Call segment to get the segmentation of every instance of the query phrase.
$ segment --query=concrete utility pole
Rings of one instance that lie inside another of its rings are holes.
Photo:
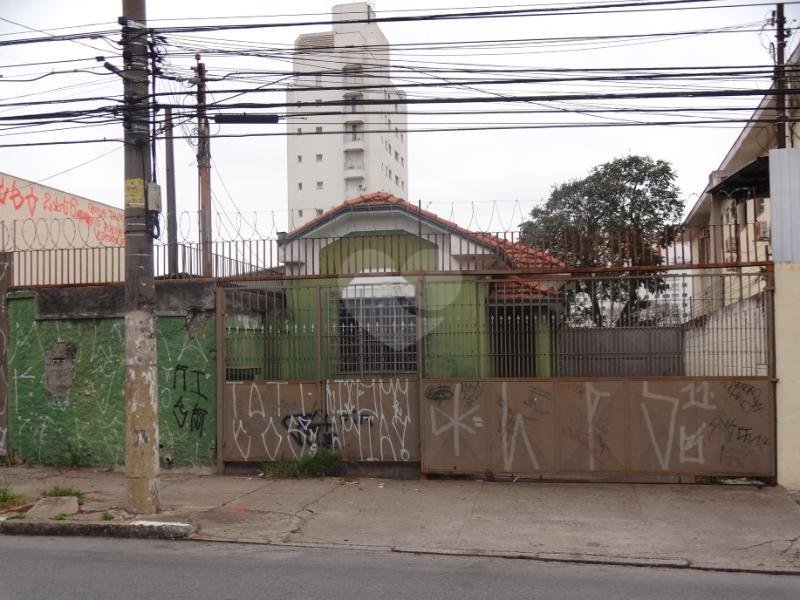
[[[159,511],[159,445],[155,322],[154,314],[155,292],[153,269],[152,229],[148,217],[148,184],[150,180],[149,125],[148,55],[145,0],[123,0],[121,16],[124,69],[123,73],[125,108],[124,134],[125,220],[125,384],[124,388],[126,405],[125,454],[127,502],[129,510],[138,513],[154,513]]]
[[[784,3],[779,3],[776,7],[774,18],[776,29],[776,48],[774,82],[775,89],[780,93],[775,94],[777,124],[776,125],[776,146],[780,149],[786,147],[786,95],[782,92],[786,89],[785,68],[785,53],[786,39],[784,9]]]
[[[178,273],[177,226],[175,188],[175,177],[173,131],[172,112],[171,107],[165,107],[165,123],[164,127],[166,151],[166,177],[168,255],[168,274],[175,277]]]
[[[202,261],[202,277],[212,277],[212,234],[210,169],[211,165],[209,123],[206,112],[206,88],[205,81],[206,73],[204,63],[200,63],[200,55],[196,54],[197,65],[196,69],[197,77],[197,112],[198,146],[197,154],[198,170],[199,214],[200,237]]]

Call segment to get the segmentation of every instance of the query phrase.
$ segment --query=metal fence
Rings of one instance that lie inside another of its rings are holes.
[[[583,275],[488,276],[484,275],[366,276],[309,280],[278,279],[259,282],[229,282],[225,288],[225,362],[228,380],[321,380],[326,378],[415,376],[447,379],[460,378],[647,377],[670,376],[765,376],[770,373],[771,293],[768,271],[718,271],[714,272],[674,272],[633,276],[587,278]]]
[[[770,261],[769,231],[761,222],[700,227],[672,226],[652,233],[631,228],[592,234],[564,232],[547,235],[524,235],[517,232],[473,232],[455,226],[443,232],[361,231],[323,237],[294,237],[283,235],[266,239],[244,239],[203,244],[187,241],[174,245],[155,243],[153,261],[156,278],[208,278],[319,277],[374,272],[392,273],[451,272],[487,273],[518,270],[528,273],[585,272],[617,272],[646,271],[657,265],[660,269],[760,265]],[[124,278],[124,246],[108,244],[121,239],[80,236],[64,237],[64,221],[49,226],[32,225],[0,240],[4,248],[14,253],[16,286],[117,283]]]

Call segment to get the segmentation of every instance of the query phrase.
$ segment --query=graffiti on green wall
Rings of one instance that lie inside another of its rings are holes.
[[[118,465],[124,464],[124,362],[123,322],[120,318],[36,319],[35,298],[29,296],[13,298],[8,301],[9,331],[8,379],[11,417],[9,437],[12,451],[26,461],[43,464]],[[159,401],[159,420],[162,461],[167,466],[200,466],[213,464],[216,447],[215,371],[213,355],[215,347],[213,316],[198,315],[188,324],[186,317],[157,317],[157,346]]]

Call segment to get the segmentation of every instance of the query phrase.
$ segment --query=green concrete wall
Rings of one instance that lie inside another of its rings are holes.
[[[60,465],[124,465],[124,425],[123,320],[118,318],[37,319],[35,297],[15,295],[8,299],[9,333],[8,376],[9,385],[11,450],[16,456],[33,463]],[[215,329],[213,316],[201,313],[190,319],[183,316],[157,316],[157,357],[160,431],[162,462],[166,466],[213,466],[216,447]],[[59,367],[61,384],[68,389],[50,393],[53,367],[48,367],[48,352],[60,341],[74,351],[74,368]]]
[[[426,339],[425,343],[426,365],[425,377],[448,378],[490,377],[489,336],[487,328],[486,301],[489,289],[488,283],[466,278],[459,281],[445,278],[426,278],[425,297],[425,311]]]

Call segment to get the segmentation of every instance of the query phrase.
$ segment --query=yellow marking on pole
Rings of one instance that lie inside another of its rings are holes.
[[[145,208],[145,183],[143,178],[131,178],[125,180],[124,203],[126,208]]]

